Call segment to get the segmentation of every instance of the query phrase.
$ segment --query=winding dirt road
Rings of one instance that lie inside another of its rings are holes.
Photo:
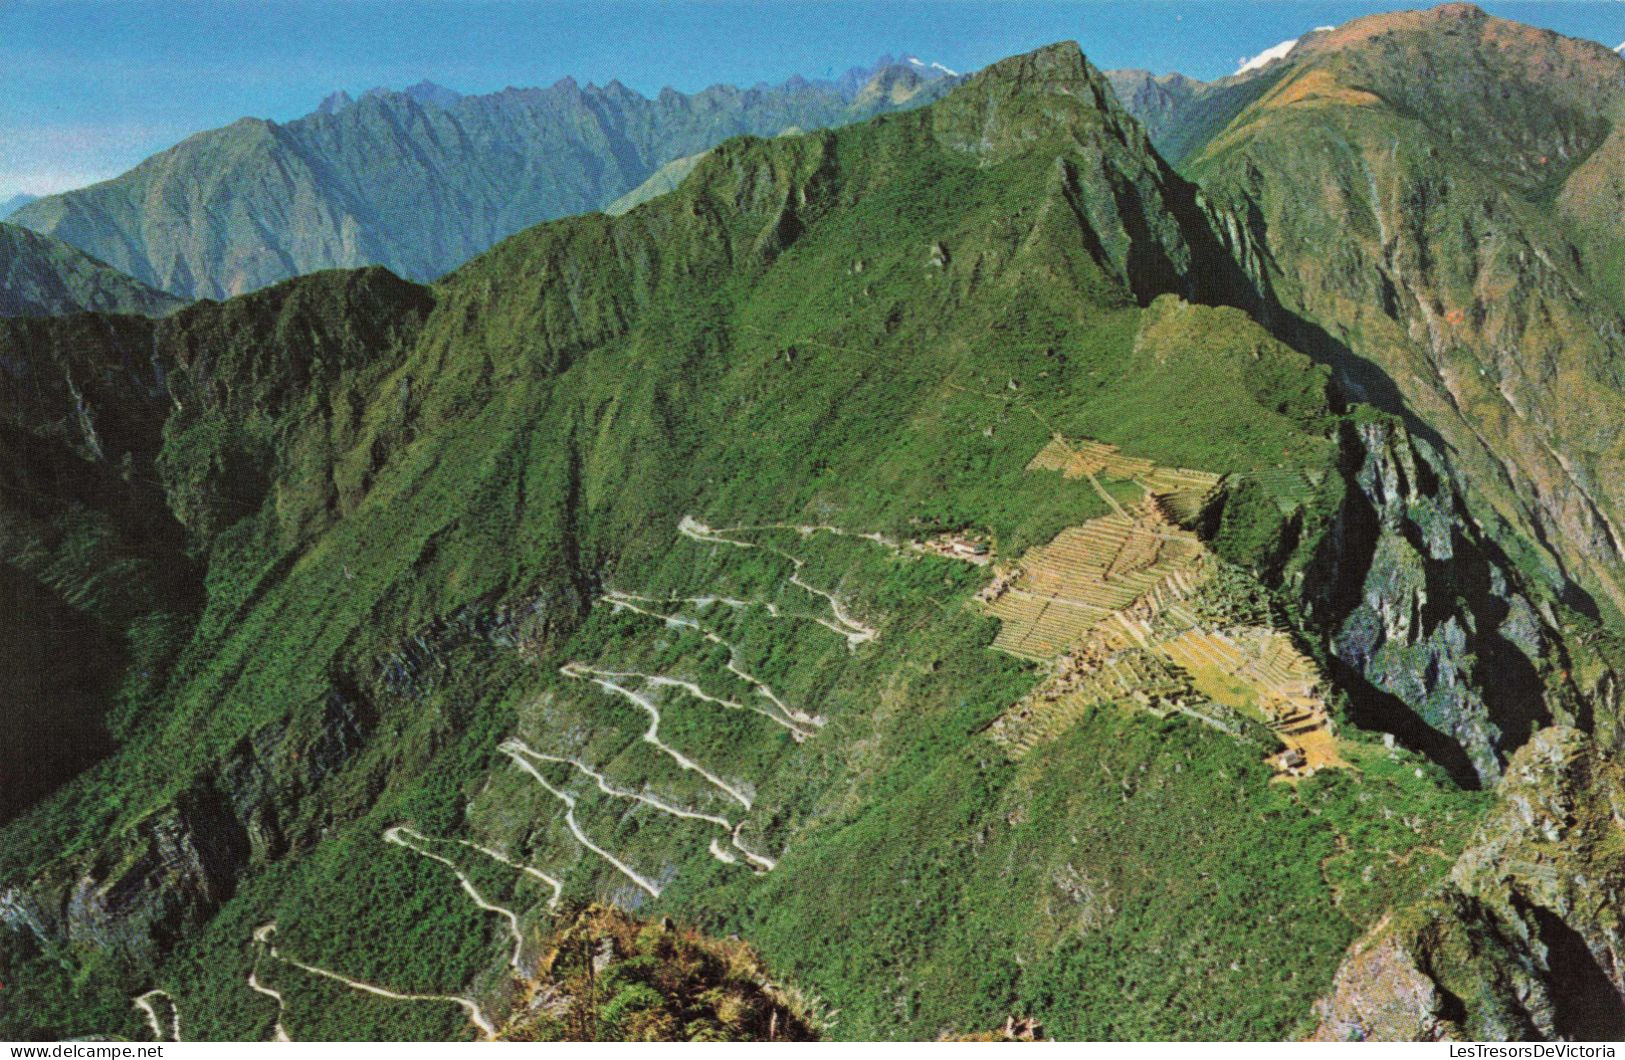
[[[143,1012],[156,1041],[179,1043],[183,1042],[178,1007],[170,993],[161,989],[153,989],[133,999],[133,1005]],[[168,1005],[170,1018],[170,1036],[166,1038],[161,1019],[153,1002],[160,997]]]
[[[711,823],[730,829],[733,825],[726,819],[717,815],[678,807],[655,796],[622,789],[611,784],[603,774],[575,758],[552,755],[536,751],[517,738],[506,741],[529,757],[541,761],[569,765],[592,780],[601,791],[614,797],[638,801],[674,817]]]
[[[562,667],[560,672],[569,678],[589,681],[627,700],[645,712],[651,719],[648,729],[642,734],[641,739],[667,755],[682,769],[695,773],[748,810],[752,804],[751,797],[660,739],[659,730],[662,719],[659,707],[648,697],[609,678],[596,676],[596,671],[577,662],[571,662]]]
[[[813,719],[787,706],[763,683],[730,664],[729,670],[751,684],[754,691],[770,702],[777,710],[761,708],[710,694],[693,681],[662,674],[652,674],[639,671],[611,670],[581,666],[582,671],[613,679],[637,679],[653,685],[680,689],[696,699],[716,704],[727,709],[757,714],[788,730],[799,743],[814,733],[807,726],[822,724],[821,719]],[[652,617],[670,618],[631,606],[630,609]],[[708,638],[731,648],[726,642],[702,630]]]
[[[581,845],[600,857],[652,897],[659,897],[661,890],[659,886],[608,851],[594,842],[584,831],[576,820],[574,814],[577,800],[574,796],[550,783],[524,755],[530,750],[519,740],[511,738],[499,745],[499,751],[507,756],[518,766],[530,775],[566,807],[565,822],[572,834]]]
[[[273,1042],[293,1042],[282,1021],[286,1010],[286,1002],[280,991],[265,985],[258,978],[259,969],[269,943],[270,932],[266,932],[264,940],[260,936],[261,931],[267,926],[263,925],[253,933],[257,951],[254,964],[247,978],[247,985],[253,991],[274,1000],[277,1005],[277,1018],[273,1031]]]
[[[547,904],[549,910],[556,910],[562,899],[562,883],[558,879],[533,867],[516,862],[497,851],[479,844],[460,839],[454,839],[450,841],[474,850],[495,861],[532,877],[548,885],[554,891]]]
[[[281,954],[271,940],[277,926],[272,922],[261,926],[255,930],[253,937],[255,942],[263,944],[268,955],[273,959],[311,975],[337,982],[353,990],[396,1001],[444,1003],[455,1004],[466,1012],[471,1022],[487,1040],[495,1039],[497,1028],[475,1002],[469,998],[451,995],[419,994],[405,994],[321,968]]]
[[[741,540],[725,536],[725,531],[715,530],[686,514],[679,523],[679,533],[693,540],[745,549],[758,548],[784,558],[792,564],[793,572],[788,581],[809,593],[822,598],[829,604],[834,621],[821,618],[813,619],[845,638],[851,651],[855,652],[858,646],[879,637],[879,631],[851,615],[833,593],[813,586],[801,578],[801,571],[805,566],[805,561],[791,553],[773,545]],[[746,532],[751,528],[736,528],[736,532]]]
[[[425,844],[433,842],[431,838],[404,826],[397,825],[385,830],[382,837],[384,841],[413,851],[450,869],[464,891],[481,910],[498,914],[506,921],[515,946],[509,964],[516,972],[521,970],[524,942],[524,937],[520,919],[517,913],[510,909],[493,903],[486,899],[463,871],[452,861],[426,848]]]
[[[770,701],[789,722],[769,714],[771,719],[789,729],[799,742],[812,734],[809,729],[822,727],[826,722],[821,716],[811,715],[792,707],[776,694],[769,685],[739,665],[740,650],[733,644],[694,620],[644,607],[645,603],[689,602],[684,597],[662,600],[611,590],[599,598],[614,609],[627,611],[661,621],[670,626],[692,629],[709,642],[723,647],[729,653],[726,669],[752,687],[757,693]],[[778,611],[770,604],[763,604],[769,613],[778,618]],[[662,678],[666,681],[676,683],[676,679]]]
[[[720,826],[728,832],[730,843],[756,868],[768,871],[776,867],[776,861],[747,849],[739,838],[745,822],[731,822],[722,816],[677,806],[653,795],[635,792],[615,786],[603,774],[575,758],[548,754],[536,751],[516,737],[506,742],[516,750],[538,761],[568,765],[592,780],[601,791],[611,796],[636,801],[650,806],[658,811],[677,818],[704,822]],[[713,837],[708,848],[709,853],[724,864],[739,865],[739,859],[723,847]]]

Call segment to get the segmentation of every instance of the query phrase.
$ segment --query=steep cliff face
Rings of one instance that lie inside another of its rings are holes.
[[[209,653],[206,645],[262,587],[263,575],[335,518],[344,504],[332,455],[353,431],[347,393],[422,321],[427,293],[379,270],[312,279],[222,307],[207,306],[161,321],[85,317],[62,323],[13,322],[0,332],[0,383],[8,396],[0,437],[9,451],[0,537],[9,600],[20,607],[38,594],[26,626],[33,639],[8,659],[7,673],[32,661],[0,717],[9,738],[0,761],[8,776],[0,814],[9,819],[109,753],[153,744],[169,720],[170,678]],[[245,866],[314,839],[304,798],[356,750],[372,716],[358,681],[333,668],[319,707],[279,715],[210,754],[134,753],[135,768],[163,793],[140,804],[79,810],[108,830],[95,847],[55,848],[62,860],[10,893],[7,906],[55,950],[74,945],[115,950],[150,962],[230,895]],[[13,872],[51,850],[61,809],[33,810],[8,856]],[[222,531],[266,507],[261,552],[243,566],[241,544],[216,548]],[[75,680],[41,683],[72,659]],[[205,606],[204,570],[212,571],[213,606]]]
[[[26,930],[51,954],[108,950],[150,966],[231,897],[250,862],[281,856],[294,846],[307,847],[317,838],[312,826],[290,835],[285,822],[310,819],[301,802],[357,753],[372,721],[366,707],[334,693],[315,726],[271,725],[252,735],[155,811],[97,848],[56,861],[43,875],[0,891],[0,921],[14,930]]]
[[[1350,682],[1353,719],[1367,727],[1392,732],[1435,757],[1462,783],[1493,784],[1505,760],[1538,727],[1556,718],[1571,723],[1590,716],[1569,677],[1552,587],[1530,581],[1478,528],[1436,454],[1391,418],[1364,415],[1344,429],[1346,493],[1334,523],[1306,573],[1302,589],[1308,617],[1329,630],[1329,649]]]
[[[1218,552],[1277,588],[1300,617],[1307,634],[1320,641],[1330,671],[1346,698],[1347,719],[1366,729],[1390,734],[1444,767],[1460,785],[1493,786],[1508,756],[1539,727],[1556,721],[1595,729],[1611,744],[1615,719],[1612,663],[1581,644],[1583,621],[1558,600],[1563,587],[1516,563],[1478,523],[1440,455],[1396,418],[1357,406],[1335,430],[1338,453],[1309,481],[1279,472],[1272,476],[1239,476],[1226,485],[1211,533]]]
[[[160,683],[201,601],[197,568],[151,468],[168,405],[161,365],[152,362],[151,320],[84,316],[66,320],[13,320],[0,326],[0,595],[8,614],[2,669],[9,692],[0,710],[0,821],[8,820],[28,804],[112,750],[134,719],[134,702]]]
[[[1318,1005],[1321,1022],[1314,1036],[1323,1040],[1552,1039],[1610,1041],[1625,1035],[1625,941],[1620,912],[1625,896],[1625,771],[1581,731],[1552,727],[1538,732],[1511,760],[1498,793],[1497,807],[1453,868],[1450,882],[1441,892],[1382,921],[1350,951],[1329,996]]]

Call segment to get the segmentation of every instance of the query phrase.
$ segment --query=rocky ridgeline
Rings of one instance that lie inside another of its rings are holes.
[[[1582,698],[1564,674],[1552,674],[1552,659],[1561,653],[1562,637],[1547,589],[1532,585],[1481,530],[1429,449],[1392,420],[1372,419],[1348,425],[1344,438],[1347,489],[1343,505],[1298,589],[1310,622],[1327,631],[1330,650],[1354,685],[1356,720],[1367,727],[1394,732],[1431,754],[1463,784],[1493,784],[1507,758],[1540,725],[1556,720],[1577,722]]]
[[[1386,917],[1351,949],[1328,996],[1318,1006],[1320,1022],[1314,1037],[1323,1040],[1515,1040],[1532,1038],[1607,1041],[1625,1036],[1625,923],[1625,770],[1582,731],[1556,726],[1539,732],[1512,757],[1499,788],[1497,807],[1455,864],[1448,885],[1418,905]]]
[[[381,265],[415,281],[432,281],[509,235],[548,219],[600,209],[639,186],[663,165],[705,150],[732,136],[834,126],[926,103],[957,80],[930,71],[882,63],[859,84],[812,83],[798,78],[774,88],[717,86],[689,96],[667,88],[651,100],[614,81],[602,87],[564,79],[545,89],[516,89],[476,97],[416,89],[368,92],[358,100],[332,99],[317,112],[284,124],[252,118],[197,134],[108,182],[31,202],[17,212],[14,223],[61,240],[156,288],[188,298],[225,298],[315,270]]]
[[[369,729],[367,709],[334,692],[315,732],[296,732],[286,724],[269,727],[234,749],[218,766],[213,776],[186,789],[168,806],[157,811],[92,854],[59,862],[33,881],[15,882],[0,893],[0,922],[13,929],[29,931],[48,951],[74,947],[115,950],[140,962],[154,962],[233,894],[240,875],[254,862],[276,858],[316,840],[314,834],[291,834],[286,826],[304,799],[359,752]]]

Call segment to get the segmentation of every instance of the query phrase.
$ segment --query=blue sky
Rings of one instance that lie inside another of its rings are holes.
[[[909,53],[965,71],[1054,40],[1076,39],[1101,67],[1137,66],[1207,78],[1233,72],[1239,59],[1313,27],[1376,11],[1424,4],[1326,0],[1113,2],[1109,0],[635,0],[588,3],[574,0],[0,0],[0,199],[19,191],[50,192],[104,179],[192,133],[249,115],[285,120],[307,113],[329,90],[408,85],[426,77],[467,93],[550,83],[565,75],[601,84],[613,78],[648,94],[666,85],[689,91],[714,83],[778,82],[795,73],[825,77],[890,53]],[[1625,1],[1481,3],[1490,12],[1615,45],[1625,41]]]

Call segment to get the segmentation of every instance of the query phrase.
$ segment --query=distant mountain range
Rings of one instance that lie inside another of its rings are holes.
[[[0,317],[59,315],[85,311],[161,315],[181,306],[184,301],[148,287],[63,242],[11,224],[0,224]]]
[[[0,220],[7,218],[18,209],[25,205],[36,200],[37,196],[24,193],[15,195],[0,201]]]
[[[374,89],[354,99],[342,92],[329,96],[311,115],[285,124],[250,118],[194,136],[110,181],[23,205],[14,222],[65,241],[155,287],[185,298],[223,298],[318,269],[379,264],[415,281],[436,278],[499,240],[543,220],[601,208],[636,188],[663,166],[741,134],[766,135],[834,126],[931,101],[956,80],[941,65],[887,57],[870,69],[856,69],[831,82],[792,78],[778,87],[714,87],[690,95],[666,88],[651,100],[617,82],[583,87],[567,78],[551,86],[468,97],[426,81],[402,91]]]

